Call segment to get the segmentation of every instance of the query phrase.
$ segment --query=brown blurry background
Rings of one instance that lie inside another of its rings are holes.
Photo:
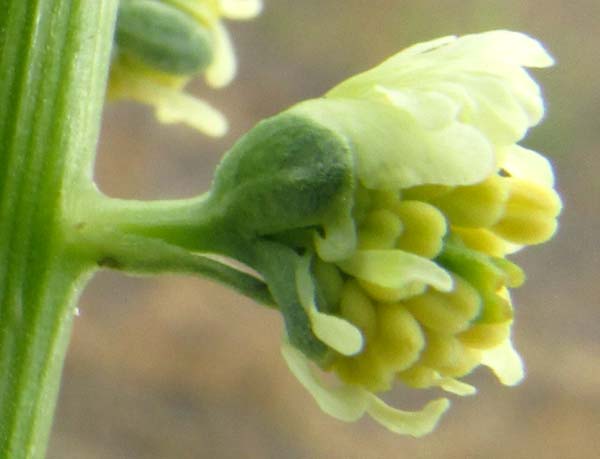
[[[233,129],[223,140],[211,140],[183,126],[159,126],[148,108],[129,104],[111,105],[106,109],[96,177],[103,191],[118,197],[152,199],[190,196],[205,191],[221,154],[257,121],[303,99],[318,96],[340,80],[372,66],[409,44],[449,34],[462,34],[498,28],[521,30],[541,39],[557,59],[557,67],[536,72],[548,99],[548,118],[527,138],[526,145],[552,156],[565,205],[560,231],[552,243],[531,249],[515,258],[528,272],[529,280],[516,294],[515,342],[527,364],[528,378],[517,388],[504,388],[483,369],[468,378],[480,388],[477,396],[453,400],[453,406],[434,433],[420,440],[395,435],[367,419],[354,424],[341,423],[320,412],[310,396],[289,373],[279,353],[281,321],[277,314],[259,307],[225,288],[199,279],[168,276],[151,279],[127,278],[115,273],[98,274],[83,295],[66,366],[49,455],[52,459],[141,458],[288,458],[292,459],[451,458],[591,458],[600,456],[600,252],[597,238],[600,227],[600,124],[599,57],[600,3],[596,0],[505,0],[501,1],[429,0],[265,0],[265,12],[256,22],[229,23],[239,58],[239,76],[231,86],[218,92],[207,89],[200,80],[190,90],[212,102],[228,116]],[[399,407],[416,407],[436,393],[416,394],[398,386],[387,399]]]

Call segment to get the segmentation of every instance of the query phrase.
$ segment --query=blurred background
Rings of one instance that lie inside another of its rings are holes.
[[[600,124],[599,56],[600,4],[597,0],[506,0],[500,1],[434,0],[266,0],[264,14],[253,22],[229,24],[239,59],[239,76],[229,88],[212,92],[199,80],[189,90],[210,101],[227,115],[232,127],[227,138],[211,140],[184,126],[158,126],[149,108],[120,102],[106,108],[97,169],[97,182],[105,192],[115,197],[149,199],[187,197],[207,190],[216,163],[237,138],[261,119],[303,99],[319,96],[339,81],[368,68],[410,44],[449,34],[462,34],[500,28],[521,30],[541,39],[556,58],[558,66],[534,72],[543,85],[548,102],[548,119],[527,138],[526,145],[547,154],[554,162],[565,207],[558,236],[548,245],[532,248],[515,258],[527,271],[529,280],[516,294],[515,342],[527,365],[527,378],[518,388],[504,388],[484,369],[467,378],[479,388],[479,395],[455,400],[435,432],[421,440],[394,435],[366,418],[355,424],[344,424],[320,412],[311,397],[290,374],[278,352],[283,325],[278,314],[255,305],[225,288],[199,279],[170,276],[141,280],[107,272],[96,276],[83,295],[69,353],[48,457],[53,459],[266,458],[306,459],[439,458],[593,458],[600,452],[600,248],[597,238],[600,228]],[[398,407],[415,407],[434,394],[417,395],[398,386],[387,399]]]

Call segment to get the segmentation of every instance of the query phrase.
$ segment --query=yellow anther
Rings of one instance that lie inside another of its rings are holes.
[[[475,388],[450,376],[442,375],[437,371],[424,365],[417,364],[406,371],[398,374],[397,378],[409,386],[415,388],[428,388],[434,386],[440,386],[445,390],[461,396],[470,395],[476,392]]]
[[[406,309],[399,305],[387,305],[377,304],[373,310],[373,304],[363,296],[359,303],[356,299],[361,297],[355,285],[349,283],[344,289],[344,294],[342,298],[342,315],[362,329],[372,329],[376,321],[376,333],[367,333],[366,348],[359,354],[351,357],[337,356],[331,366],[345,382],[360,385],[375,391],[389,390],[397,372],[407,369],[417,361],[425,345],[425,339],[420,325]],[[355,300],[344,302],[344,298],[350,296]]]
[[[409,386],[415,388],[428,388],[434,386],[439,380],[439,373],[431,368],[418,364],[400,373],[396,377]]]
[[[494,232],[509,241],[520,244],[539,244],[549,239],[555,233],[557,226],[556,216],[560,213],[562,205],[559,196],[553,189],[525,180],[513,178],[502,179],[508,184],[509,196],[504,214],[499,222],[491,228]]]
[[[458,339],[464,344],[470,347],[478,349],[487,349],[495,347],[509,338],[511,322],[505,322],[503,323],[497,323],[489,324],[483,323],[474,325],[468,330],[458,335]]]
[[[346,282],[342,289],[340,303],[340,315],[358,327],[361,331],[367,341],[375,335],[377,327],[377,317],[374,304],[355,282]]]
[[[428,258],[434,258],[441,250],[443,246],[443,238],[447,231],[446,221],[443,214],[436,208],[429,204],[419,201],[401,201],[394,208],[394,212],[399,216],[402,223],[402,233],[397,242],[396,247]]]
[[[364,219],[372,207],[372,199],[371,192],[364,187],[359,184],[356,187],[354,201],[354,206],[352,211],[354,219],[359,225]]]
[[[394,247],[397,239],[402,231],[402,224],[399,218],[395,214],[388,210],[382,209],[378,209],[366,215],[360,226],[358,233],[358,248],[363,250],[376,249],[389,249]]]
[[[465,346],[460,340],[453,336],[439,334],[432,332],[427,332],[427,343],[422,358],[419,363],[432,368],[440,372],[443,376],[460,377],[468,373],[476,366],[480,363],[481,357],[480,351]]]
[[[482,311],[476,322],[467,330],[457,335],[458,339],[467,346],[477,349],[489,349],[497,346],[509,338],[513,315],[513,311],[509,299],[501,297],[501,294],[489,294],[484,300]]]
[[[356,357],[347,357],[339,358],[333,363],[332,368],[345,383],[364,387],[368,390],[375,392],[385,391],[390,389],[395,375],[387,368],[374,350],[368,348]]]
[[[414,282],[406,284],[401,288],[387,288],[365,280],[359,280],[360,285],[371,298],[379,302],[386,303],[392,303],[424,293],[427,287],[423,282]]]
[[[393,208],[400,200],[400,193],[397,191],[373,190],[369,191],[371,198],[371,204],[373,208]]]
[[[423,185],[404,189],[402,192],[402,198],[405,200],[429,201],[438,198],[439,198],[446,194],[450,193],[453,189],[453,187],[441,185]]]
[[[471,249],[496,257],[503,257],[509,249],[509,244],[503,239],[488,229],[480,228],[473,228],[453,227],[452,232],[460,236],[465,245]]]
[[[427,328],[441,333],[454,334],[468,329],[472,322],[480,313],[482,302],[478,293],[469,283],[459,277],[454,276],[454,289],[450,292],[441,292],[431,289],[426,293],[403,301],[406,308]]]
[[[399,304],[377,304],[377,333],[373,345],[385,366],[395,373],[407,369],[417,361],[425,345],[425,338],[421,327],[418,322],[409,311]]]
[[[433,198],[429,201],[442,211],[453,225],[476,228],[488,227],[498,222],[503,215],[505,204],[509,195],[509,187],[501,177],[493,176],[478,185],[456,187],[449,193]]]

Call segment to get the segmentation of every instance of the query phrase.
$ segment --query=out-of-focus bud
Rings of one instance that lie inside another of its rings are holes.
[[[112,99],[130,99],[153,106],[160,121],[167,123],[184,122],[210,136],[221,136],[227,131],[227,123],[222,114],[205,102],[187,94],[183,90],[186,84],[197,75],[203,74],[208,84],[213,87],[221,87],[230,83],[236,73],[236,60],[228,33],[222,23],[222,18],[245,19],[253,17],[261,11],[262,3],[258,0],[121,0],[120,4],[115,36],[115,46],[107,96]]]

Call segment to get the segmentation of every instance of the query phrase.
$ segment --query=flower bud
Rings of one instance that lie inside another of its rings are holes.
[[[213,45],[210,33],[206,28],[175,7],[152,0],[121,0],[119,7],[115,38],[119,51],[133,58],[137,58],[146,65],[157,70],[170,74],[179,75],[192,75],[205,69],[211,62],[213,58]]]
[[[222,22],[222,18],[239,19],[248,19],[260,13],[262,5],[261,0],[121,0],[115,38],[115,46],[108,88],[108,98],[134,100],[154,107],[158,120],[165,123],[183,122],[210,136],[223,136],[227,130],[227,122],[223,115],[207,103],[184,92],[183,88],[195,76],[202,72],[208,85],[217,88],[225,86],[231,82],[236,72],[236,62],[230,38]]]

